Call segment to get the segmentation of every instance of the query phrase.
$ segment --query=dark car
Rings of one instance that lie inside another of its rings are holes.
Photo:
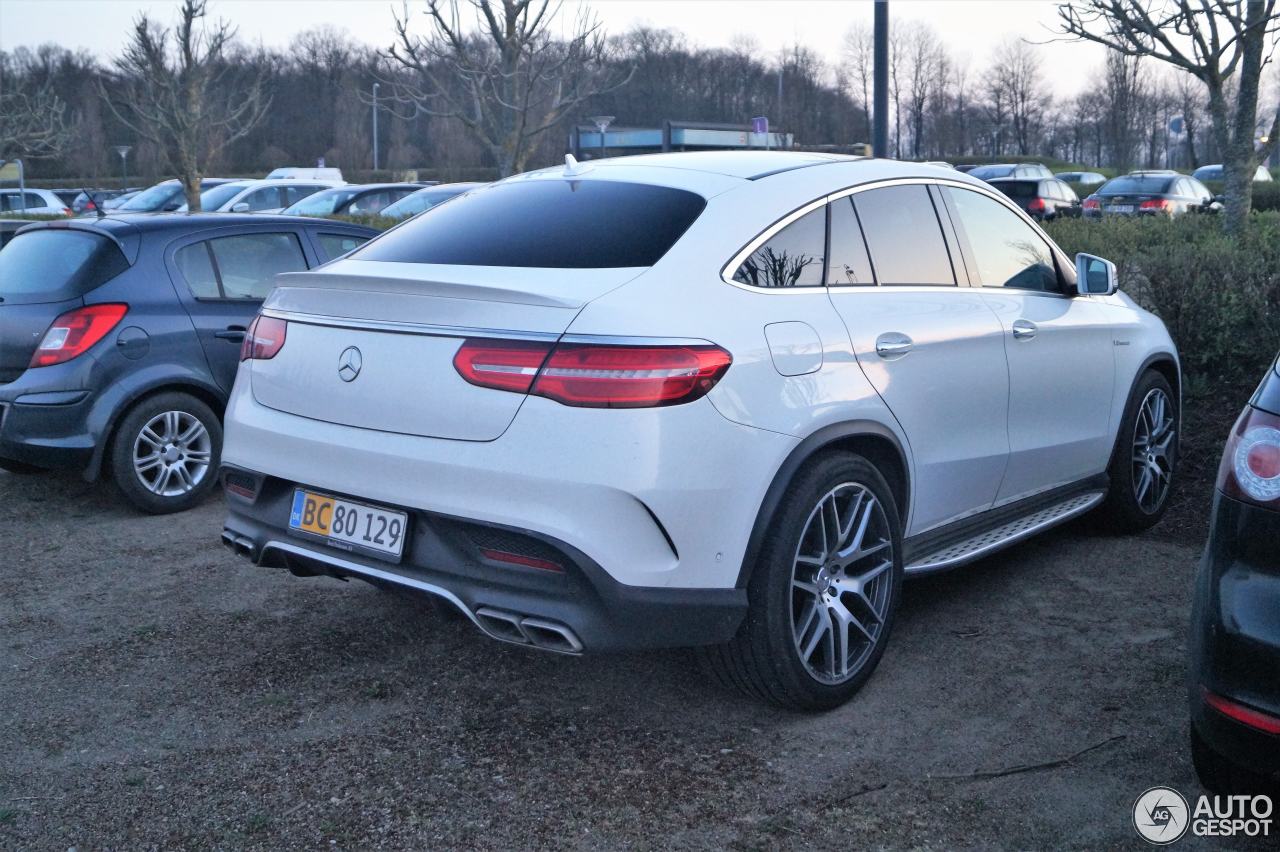
[[[1081,207],[1080,201],[1074,190],[1063,181],[1055,179],[1027,180],[995,179],[988,182],[1014,201],[1035,219],[1048,221],[1060,218],[1079,216]]]
[[[32,220],[28,219],[0,219],[0,250],[14,237],[18,229],[28,226],[32,224]]]
[[[220,418],[234,379],[244,338],[277,273],[313,268],[356,247],[377,233],[371,229],[346,223],[275,216],[228,214],[124,214],[107,217],[28,224],[0,251],[0,468],[18,473],[53,467],[77,469],[89,481],[108,471],[124,496],[143,510],[159,513],[182,510],[195,504],[214,486],[221,448]]]
[[[141,191],[124,203],[115,208],[115,212],[170,212],[178,210],[186,201],[185,193],[182,183],[175,178],[160,183]],[[231,179],[209,178],[201,180],[201,192],[226,182]]]
[[[348,215],[375,215],[388,206],[406,196],[423,189],[421,185],[410,183],[350,185],[321,191],[307,197],[284,209],[282,213],[288,215],[313,216]]]
[[[1194,178],[1169,171],[1147,171],[1131,173],[1109,180],[1083,202],[1083,213],[1086,218],[1100,218],[1105,215],[1152,215],[1175,216],[1190,212],[1215,212],[1221,208],[1221,204],[1206,187]]]
[[[389,218],[400,219],[415,215],[455,197],[485,184],[477,182],[462,182],[434,185],[423,188],[404,197],[379,211],[378,215]]]
[[[1207,548],[1198,570],[1194,588],[1191,644],[1191,680],[1192,754],[1197,773],[1205,787],[1218,794],[1280,794],[1280,361],[1270,370],[1232,429],[1220,467]]]
[[[986,181],[1003,178],[1010,179],[1053,179],[1053,173],[1042,164],[1032,163],[1022,163],[1020,164],[990,164],[978,166],[968,171],[970,176]]]
[[[1083,171],[1070,171],[1054,173],[1054,177],[1060,180],[1068,182],[1073,182],[1088,185],[1101,184],[1105,182],[1107,178],[1102,174],[1097,172]]]

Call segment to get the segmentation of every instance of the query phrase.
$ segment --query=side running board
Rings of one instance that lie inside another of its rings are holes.
[[[912,560],[905,568],[906,575],[917,575],[946,570],[969,563],[1087,512],[1103,500],[1106,492],[1099,490],[1075,495],[1005,522],[997,526],[977,532],[959,541],[954,541]]]

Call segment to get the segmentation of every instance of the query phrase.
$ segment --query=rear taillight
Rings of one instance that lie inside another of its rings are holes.
[[[1226,447],[1219,472],[1218,487],[1222,492],[1236,499],[1280,510],[1280,417],[1251,407],[1246,408],[1237,421]]]
[[[1167,200],[1163,199],[1152,199],[1144,201],[1139,204],[1140,210],[1163,211],[1169,210],[1171,206]]]
[[[62,314],[56,318],[44,335],[30,362],[29,367],[41,367],[66,362],[84,353],[98,342],[114,328],[127,313],[128,304],[107,303],[82,307]]]
[[[275,357],[284,345],[287,333],[287,321],[276,318],[259,315],[254,319],[246,333],[241,347],[240,360],[268,360]]]
[[[1090,197],[1083,200],[1083,208],[1089,210],[1097,210],[1101,208],[1101,201],[1095,198]]]
[[[1273,735],[1280,734],[1280,718],[1275,717],[1239,703],[1202,688],[1202,694],[1205,702],[1209,707],[1235,721],[1257,730]]]
[[[655,407],[690,402],[706,394],[718,382],[733,361],[728,352],[714,345],[664,345],[638,346],[573,343],[556,345],[515,341],[467,339],[454,358],[454,366],[465,380],[479,386],[543,396],[569,406],[611,408]]]
[[[1043,213],[1046,209],[1046,206],[1044,200],[1040,198],[1034,198],[1028,203],[1027,210],[1031,212]]]

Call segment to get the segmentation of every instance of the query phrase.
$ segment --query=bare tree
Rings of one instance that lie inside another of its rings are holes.
[[[206,26],[206,0],[183,0],[178,23],[174,31],[159,27],[144,14],[135,21],[133,35],[106,81],[100,83],[100,93],[117,119],[141,137],[161,148],[182,182],[190,211],[200,211],[200,187],[205,168],[223,149],[247,135],[265,116],[270,103],[263,72],[240,73],[228,56],[236,30],[225,21]]]
[[[1049,101],[1041,68],[1040,58],[1031,45],[1021,40],[1007,40],[998,49],[990,72],[1011,124],[1018,155],[1031,154],[1032,146],[1042,126]]]
[[[1280,131],[1280,112],[1272,122],[1267,144],[1255,146],[1260,75],[1275,48],[1280,29],[1275,0],[1078,0],[1057,6],[1062,33],[1098,43],[1127,56],[1152,57],[1186,71],[1201,80],[1208,90],[1208,105],[1215,138],[1223,157],[1226,186],[1225,230],[1229,233],[1240,231],[1252,205],[1252,177],[1257,164],[1269,155]],[[1238,73],[1238,82],[1233,105],[1228,85]]]
[[[457,119],[491,154],[502,177],[524,169],[537,137],[561,123],[575,108],[590,97],[617,88],[630,80],[632,73],[610,75],[605,62],[606,41],[599,22],[585,10],[580,13],[568,39],[556,40],[548,29],[560,11],[560,0],[466,0],[476,13],[479,35],[464,34],[459,0],[427,0],[425,13],[432,30],[425,37],[411,34],[407,0],[401,14],[395,16],[396,41],[385,55],[411,74],[387,78],[395,99],[421,113]]]
[[[29,94],[19,91],[0,91],[0,159],[21,158],[31,159],[54,158],[61,155],[70,138],[70,130],[64,119],[66,105],[52,90],[47,83]]]
[[[861,111],[865,120],[865,128],[860,139],[870,140],[872,132],[871,123],[874,47],[873,34],[870,28],[860,23],[850,28],[844,37],[842,70],[848,83],[847,90],[853,97]]]

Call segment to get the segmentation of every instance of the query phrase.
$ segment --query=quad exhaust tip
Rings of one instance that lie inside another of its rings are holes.
[[[505,641],[534,646],[541,649],[568,654],[577,654],[582,652],[584,646],[569,627],[555,622],[484,607],[476,610],[475,616],[482,629],[492,637]]]

